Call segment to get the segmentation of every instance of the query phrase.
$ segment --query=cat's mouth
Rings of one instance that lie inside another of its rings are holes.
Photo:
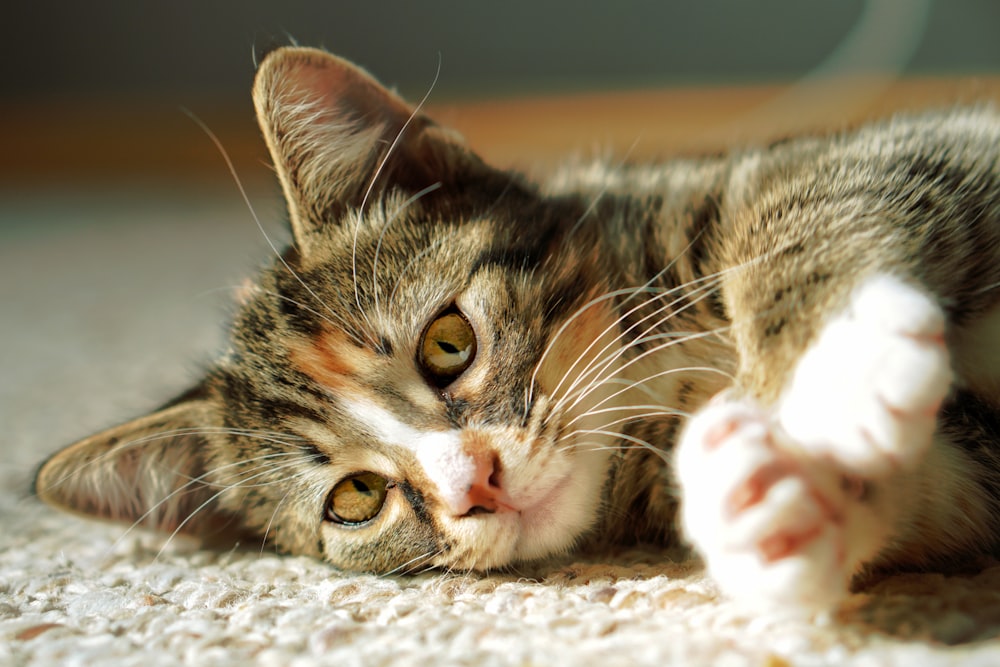
[[[457,539],[453,549],[446,555],[446,561],[438,564],[450,568],[456,567],[479,571],[486,571],[520,562],[535,560],[565,551],[575,543],[576,535],[561,520],[579,506],[569,496],[573,481],[573,470],[559,478],[540,495],[534,494],[529,498],[510,501],[492,511],[474,510],[451,525],[452,536]]]
[[[547,472],[538,471],[532,482],[518,488],[512,488],[512,496],[517,499],[516,529],[517,537],[511,550],[511,562],[535,560],[565,552],[573,547],[582,535],[594,525],[599,511],[604,483],[613,449],[603,436],[588,434],[586,439],[567,431],[567,419],[572,423],[572,414],[559,409],[558,402],[552,403],[546,400],[547,405],[539,413],[538,421],[533,424],[537,435],[535,446],[548,452],[547,460],[538,464]]]
[[[579,423],[547,398],[540,395],[528,421],[522,426],[477,425],[430,440],[417,453],[435,498],[439,525],[444,531],[450,548],[443,553],[438,566],[485,570],[560,554],[573,547],[596,522],[614,442],[585,421]]]
[[[555,518],[560,501],[570,485],[572,476],[572,471],[555,482],[545,493],[542,497],[532,501],[518,511],[523,529],[529,530],[539,526],[550,525]]]
[[[563,553],[572,548],[585,533],[591,529],[597,520],[602,499],[602,488],[610,455],[609,451],[596,449],[579,453],[568,473],[555,481],[548,491],[520,515],[520,533],[515,552],[516,560],[527,561]]]

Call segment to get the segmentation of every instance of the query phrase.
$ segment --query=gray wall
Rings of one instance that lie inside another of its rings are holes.
[[[838,46],[869,8],[882,12],[874,31],[891,42],[900,30],[915,33],[902,56],[880,53],[878,42],[858,57],[855,66],[887,67],[910,74],[1000,72],[1000,3],[993,0],[841,0],[691,0],[687,2],[653,2],[508,0],[501,2],[314,0],[219,2],[194,0],[49,2],[22,0],[5,11],[0,97],[23,99],[110,95],[166,97],[181,104],[194,96],[243,100],[253,70],[252,51],[296,39],[303,44],[324,46],[358,62],[411,96],[425,89],[434,76],[440,52],[443,67],[435,98],[454,96],[697,83],[727,83],[786,79],[806,74]]]

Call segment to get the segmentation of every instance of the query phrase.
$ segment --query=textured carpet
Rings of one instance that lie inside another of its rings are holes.
[[[0,664],[7,665],[394,665],[786,665],[997,665],[1000,657],[1000,566],[970,576],[910,575],[886,579],[857,594],[834,617],[818,620],[749,613],[718,597],[696,563],[679,552],[628,551],[591,554],[506,575],[484,577],[432,574],[409,578],[345,576],[314,560],[276,556],[253,545],[221,551],[133,532],[65,516],[41,506],[27,494],[31,468],[48,453],[78,437],[152,407],[186,385],[220,342],[219,324],[232,286],[270,251],[234,193],[175,199],[162,190],[79,195],[21,194],[0,199],[0,337],[3,352],[0,379]],[[277,219],[278,203],[267,197],[256,203],[264,219]]]

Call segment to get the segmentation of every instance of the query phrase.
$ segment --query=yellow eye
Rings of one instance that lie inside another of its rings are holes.
[[[380,511],[385,501],[389,485],[386,479],[372,473],[366,472],[349,476],[337,483],[329,497],[326,512],[327,518],[334,522],[344,524],[361,524],[373,519]]]
[[[436,384],[443,386],[456,378],[470,366],[475,356],[477,347],[475,334],[469,322],[458,312],[449,312],[435,319],[427,329],[422,340],[420,354],[420,365]]]

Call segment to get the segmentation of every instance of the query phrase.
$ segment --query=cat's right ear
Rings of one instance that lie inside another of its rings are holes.
[[[207,401],[197,398],[187,398],[153,413],[107,430],[80,441],[58,452],[40,466],[34,482],[35,493],[42,500],[61,509],[95,518],[124,522],[167,532],[205,533],[230,520],[221,516],[214,505],[217,489],[213,490],[205,479],[206,465],[205,430],[211,422],[211,407]]]
[[[326,52],[311,48],[287,47],[270,52],[261,62],[254,81],[253,98],[259,122],[287,200],[295,240],[300,251],[307,253],[311,235],[324,225],[339,222],[348,210],[362,208],[385,188],[396,187],[415,193],[438,183],[455,182],[486,167],[456,133],[441,127],[417,111],[359,67]]]

